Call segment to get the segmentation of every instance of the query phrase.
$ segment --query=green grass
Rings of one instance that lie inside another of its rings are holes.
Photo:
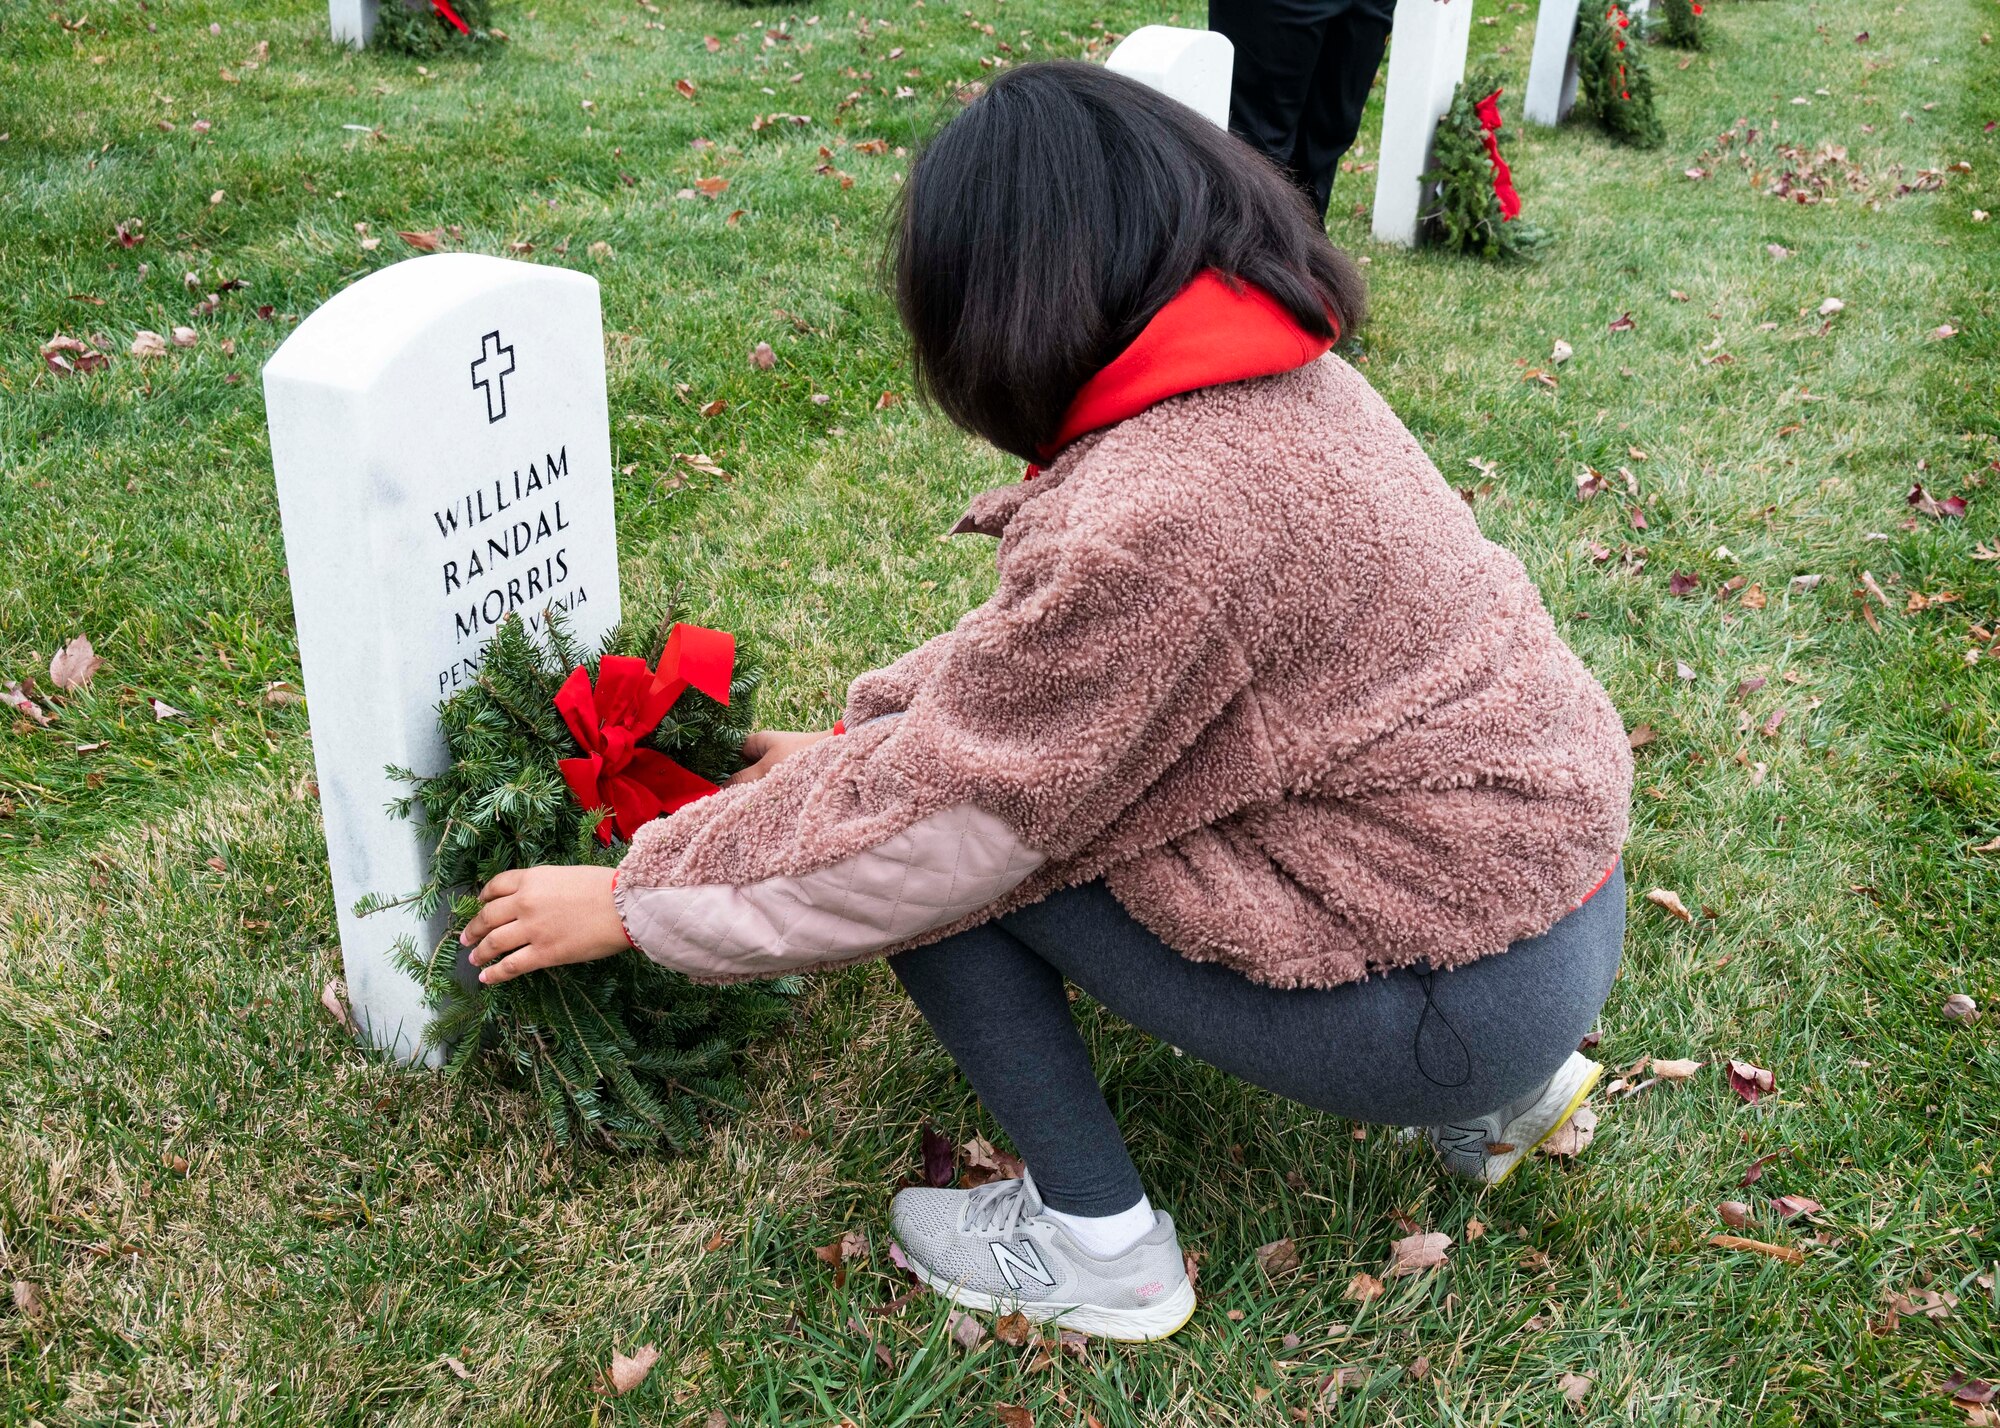
[[[1993,1],[1717,0],[1707,52],[1655,55],[1668,146],[1650,155],[1518,123],[1532,14],[1484,0],[1473,55],[1509,79],[1507,138],[1529,214],[1557,239],[1540,266],[1495,270],[1367,241],[1368,173],[1341,178],[1333,236],[1368,261],[1375,315],[1356,357],[1498,539],[1523,556],[1572,641],[1652,741],[1639,752],[1632,933],[1600,1055],[1740,1056],[1776,1070],[1780,1094],[1746,1107],[1715,1071],[1605,1107],[1596,1145],[1574,1166],[1540,1162],[1485,1197],[1442,1181],[1419,1153],[1232,1083],[1092,1011],[1088,1031],[1150,1187],[1201,1255],[1202,1310],[1173,1342],[1036,1366],[1020,1349],[952,1345],[935,1299],[877,1313],[903,1286],[883,1255],[884,1210],[927,1118],[961,1137],[993,1128],[879,965],[820,983],[797,1030],[757,1051],[752,1108],[687,1161],[554,1154],[523,1097],[386,1069],[350,1047],[317,1004],[338,963],[302,710],[263,699],[298,670],[256,371],[299,314],[407,250],[395,230],[456,229],[450,245],[584,267],[603,281],[625,580],[684,583],[706,617],[755,632],[772,657],[771,723],[826,721],[847,679],[950,623],[989,588],[989,550],[937,539],[967,495],[1014,472],[911,403],[876,408],[909,384],[873,259],[904,156],[994,55],[1070,54],[1167,12],[1125,3],[1090,14],[1035,0],[884,7],[889,26],[717,4],[512,0],[499,51],[417,62],[333,51],[314,3],[0,3],[0,683],[45,672],[59,643],[87,631],[109,663],[48,729],[0,724],[0,1268],[40,1296],[35,1315],[0,1307],[0,1421],[55,1423],[704,1423],[993,1423],[1003,1401],[1047,1424],[1290,1424],[1336,1367],[1357,1380],[1307,1416],[1334,1424],[1945,1424],[1964,1420],[1936,1385],[1953,1370],[2000,1378],[2000,1312],[1977,1280],[1999,1261],[2000,1049],[1990,1019],[1960,1027],[1939,1012],[1953,990],[1993,1003],[2000,857],[1970,851],[2000,833],[2000,667],[1966,655],[2000,620],[1991,551],[2000,539],[2000,219],[2000,131]],[[1823,1201],[1825,1242],[1765,1218],[1748,1233],[1808,1250],[1799,1266],[1710,1248],[1717,1200],[1789,1192]],[[1342,1291],[1384,1261],[1400,1215],[1461,1237],[1450,1266],[1363,1308]],[[1848,151],[1832,204],[1764,195],[1713,141],[1742,118],[1764,182],[1830,143]],[[74,380],[43,371],[35,347],[55,331],[104,335],[110,370]],[[1953,1315],[1871,1335],[1886,1290],[1956,1293]],[[654,1341],[663,1362],[630,1396],[598,1391],[611,1352]],[[838,1287],[810,1247],[865,1226],[875,1252]],[[201,342],[147,365],[124,355],[135,330],[184,323]],[[1971,501],[1963,522],[1909,521],[1912,480]],[[1251,1251],[1290,1234],[1303,1271],[1266,1282]],[[182,274],[246,283],[195,320]],[[1646,545],[1643,572],[1592,562],[1590,543]],[[1556,1381],[1573,1370],[1596,1380],[1579,1415],[1563,1408]],[[1638,899],[1672,887],[1697,914],[1682,925]],[[1522,378],[1570,341],[1558,391]],[[1632,531],[1619,466],[1635,472],[1647,529]],[[1767,594],[1762,609],[1714,593],[1739,574]],[[1614,486],[1587,504],[1573,494],[1585,463]],[[1755,1188],[1736,1188],[1746,1163],[1784,1147]],[[731,180],[719,200],[675,196],[710,175]],[[1701,577],[1698,596],[1667,595],[1673,570]],[[823,144],[855,184],[813,173]],[[1864,619],[1864,570],[1890,600]],[[727,481],[675,463],[710,452]],[[813,118],[752,131],[772,109]]]

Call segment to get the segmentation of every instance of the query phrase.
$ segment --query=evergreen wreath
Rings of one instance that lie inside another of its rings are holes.
[[[1661,0],[1661,8],[1664,18],[1659,34],[1660,42],[1672,47],[1689,50],[1701,50],[1706,46],[1706,25],[1703,19],[1704,7],[1698,0]]]
[[[502,870],[553,862],[613,865],[624,849],[600,843],[595,831],[606,810],[583,808],[564,781],[558,762],[583,752],[555,705],[557,692],[578,666],[596,680],[599,659],[577,645],[557,611],[549,612],[544,644],[531,637],[517,615],[506,618],[487,645],[478,679],[439,707],[450,763],[432,777],[391,769],[413,791],[393,806],[401,816],[419,816],[435,847],[429,882],[408,898],[365,898],[358,912],[406,903],[425,917],[450,904],[450,932],[437,946],[421,951],[406,938],[399,950],[400,962],[420,983],[433,1014],[424,1044],[449,1048],[447,1074],[462,1077],[490,1061],[536,1096],[558,1145],[582,1135],[613,1148],[685,1149],[699,1140],[708,1121],[741,1105],[738,1055],[748,1043],[787,1018],[798,979],[717,987],[698,985],[631,948],[610,958],[548,969],[491,986],[460,976],[458,932],[477,910],[476,891]],[[726,705],[690,687],[638,747],[656,750],[703,778],[718,781],[737,769],[762,671],[738,655]],[[656,668],[668,636],[668,624],[646,639],[628,622],[608,639],[602,654],[638,654]]]
[[[1628,41],[1631,19],[1616,3],[1601,11],[1593,3],[1582,10],[1571,48],[1578,64],[1579,100],[1591,110],[1600,128],[1616,142],[1640,148],[1653,148],[1664,142],[1664,129],[1655,112],[1650,69],[1638,46]]]
[[[1519,201],[1513,190],[1511,174],[1499,152],[1497,102],[1503,88],[1492,75],[1481,73],[1466,77],[1457,88],[1450,106],[1439,122],[1433,143],[1431,168],[1420,178],[1430,199],[1420,216],[1427,240],[1456,252],[1491,259],[1519,259],[1531,256],[1547,242],[1547,230],[1519,219]]]
[[[452,50],[484,45],[491,42],[492,0],[381,0],[370,47],[425,59]]]

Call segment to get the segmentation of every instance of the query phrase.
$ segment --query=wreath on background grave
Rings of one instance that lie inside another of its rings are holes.
[[[1594,4],[1583,8],[1571,47],[1578,64],[1579,99],[1593,114],[1599,127],[1613,140],[1639,148],[1658,147],[1666,136],[1655,111],[1650,69],[1638,45],[1632,42],[1630,16],[1616,4],[1601,12]]]
[[[451,932],[435,947],[421,950],[406,940],[398,952],[434,1012],[424,1043],[447,1048],[450,1075],[495,1063],[534,1094],[559,1145],[582,1135],[616,1148],[688,1148],[716,1115],[740,1105],[742,1048],[787,1017],[797,980],[712,987],[695,984],[633,950],[488,986],[460,975],[458,933],[477,909],[476,891],[502,870],[548,863],[615,865],[630,834],[648,820],[703,795],[736,768],[762,674],[721,632],[665,623],[648,639],[629,620],[592,656],[568,634],[559,611],[550,611],[545,639],[538,643],[515,615],[503,621],[487,646],[477,681],[439,706],[449,763],[432,777],[391,770],[414,791],[394,806],[401,816],[420,816],[434,846],[430,880],[407,899],[366,899],[358,912],[406,903],[426,917],[449,903]]]
[[[1477,74],[1462,80],[1438,125],[1433,142],[1431,169],[1421,176],[1429,199],[1421,215],[1427,240],[1454,251],[1489,259],[1529,257],[1547,241],[1547,231],[1520,219],[1521,203],[1498,137],[1502,122],[1498,105],[1503,89],[1491,75]]]
[[[1704,6],[1697,0],[1662,0],[1661,7],[1663,22],[1659,31],[1659,40],[1670,47],[1697,51],[1706,47]]]
[[[370,46],[375,48],[420,57],[430,57],[453,49],[482,44],[495,37],[491,24],[492,0],[381,0]]]

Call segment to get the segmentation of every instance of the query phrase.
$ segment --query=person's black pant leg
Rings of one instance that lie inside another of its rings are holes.
[[[1289,166],[1310,194],[1322,219],[1326,216],[1339,163],[1352,146],[1385,51],[1393,16],[1393,4],[1382,0],[1354,0],[1328,21],[1308,102],[1301,118]]]
[[[1324,219],[1339,160],[1351,145],[1384,50],[1393,11],[1393,0],[1211,0],[1208,26],[1230,38],[1235,51],[1229,128],[1287,171]]]

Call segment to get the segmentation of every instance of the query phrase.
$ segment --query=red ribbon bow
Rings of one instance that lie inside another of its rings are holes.
[[[598,823],[596,837],[609,845],[613,826],[627,842],[645,823],[717,791],[715,786],[659,752],[636,745],[656,728],[683,692],[691,686],[727,705],[736,643],[729,633],[678,623],[671,630],[656,674],[638,657],[609,655],[601,658],[594,690],[585,667],[574,669],[553,701],[586,756],[559,761],[559,768],[575,799],[586,808],[609,807],[613,813]]]
[[[1511,171],[1501,153],[1496,133],[1503,125],[1497,102],[1505,89],[1497,89],[1491,94],[1476,103],[1476,113],[1482,128],[1482,136],[1493,167],[1493,187],[1501,206],[1503,221],[1510,221],[1520,215],[1522,204],[1511,178]]]

